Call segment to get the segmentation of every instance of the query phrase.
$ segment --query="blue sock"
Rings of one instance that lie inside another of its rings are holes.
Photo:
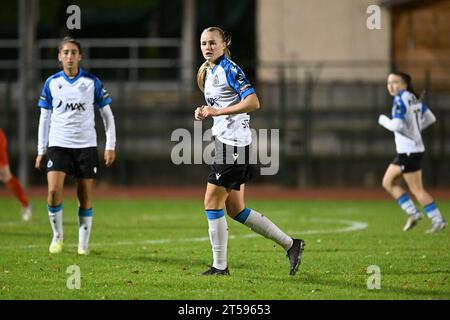
[[[246,221],[251,211],[252,210],[248,208],[244,208],[238,215],[234,217],[234,221],[235,220],[243,224],[245,224]]]
[[[428,217],[433,220],[435,219],[438,220],[442,220],[442,217],[440,212],[435,203],[436,202],[433,202],[429,204],[424,206],[424,210]]]
[[[414,203],[410,198],[407,193],[405,193],[396,200],[400,207],[409,215],[413,215],[418,213],[418,211]]]

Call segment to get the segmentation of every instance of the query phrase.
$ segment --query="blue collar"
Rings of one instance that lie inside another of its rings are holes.
[[[406,90],[404,89],[399,91],[397,96],[401,97],[402,96],[405,91],[406,93]]]
[[[64,70],[61,71],[62,75],[66,81],[72,84],[80,78],[85,73],[84,69],[80,68],[79,69],[78,73],[76,77],[71,79],[65,74]]]
[[[225,55],[222,55],[217,61],[214,67],[211,72],[213,75],[214,73],[217,68],[221,63],[222,61],[225,57]]]

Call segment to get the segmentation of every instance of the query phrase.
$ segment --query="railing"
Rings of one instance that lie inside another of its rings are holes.
[[[275,182],[300,185],[378,185],[387,166],[394,156],[395,148],[392,134],[379,126],[377,120],[380,113],[389,114],[392,100],[386,89],[385,79],[386,65],[356,63],[349,61],[340,63],[296,64],[253,65],[249,67],[272,76],[270,80],[252,80],[261,102],[261,110],[251,115],[251,127],[257,129],[280,129],[280,171],[276,177],[262,177],[259,181],[271,183]],[[193,128],[192,114],[195,106],[204,103],[201,93],[195,90],[190,94],[175,90],[169,91],[162,89],[149,91],[145,86],[137,86],[131,81],[106,81],[105,85],[113,98],[113,109],[116,121],[118,158],[115,171],[107,171],[106,182],[128,184],[203,182],[205,170],[202,166],[176,166],[171,163],[171,149],[176,143],[170,141],[171,134],[175,129],[184,128],[192,132]],[[419,70],[413,79],[419,91],[427,89],[426,99],[437,118],[437,122],[423,133],[427,150],[424,166],[424,181],[431,186],[450,186],[450,91],[433,91],[433,84],[449,84],[424,70]],[[12,160],[17,159],[17,85],[12,81],[0,82],[0,127],[4,128],[11,142],[10,147]],[[348,74],[353,70],[369,67],[383,75],[377,80],[348,79],[343,81],[328,79],[323,75],[332,74],[337,68]],[[35,103],[29,106],[28,151],[35,155],[38,118],[39,113]],[[97,116],[97,129],[100,146],[105,143],[101,120]],[[58,42],[46,43],[40,49],[51,48],[53,55]],[[93,45],[87,42],[84,46],[85,54],[92,55]],[[32,183],[43,183],[37,173],[33,172]],[[43,83],[36,83],[36,103]],[[204,124],[205,131],[212,122],[208,121]],[[122,68],[130,68],[130,64],[122,63]],[[103,73],[98,74],[103,80]],[[54,63],[54,59],[47,62]]]
[[[128,81],[139,81],[139,70],[150,69],[174,69],[174,81],[180,78],[179,71],[181,63],[181,40],[177,38],[135,38],[113,39],[81,39],[83,62],[84,67],[92,69],[126,70],[127,77],[121,80]],[[36,61],[36,68],[39,70],[58,68],[57,55],[57,49],[61,39],[43,39],[37,40]],[[15,50],[18,57],[19,44],[18,40],[0,40],[0,54],[2,50]],[[0,59],[0,70],[17,70],[19,66],[17,59]],[[173,50],[170,52],[171,58],[160,58],[152,57],[152,52],[142,52],[148,49],[162,50],[166,49]],[[119,49],[125,49],[120,58],[113,58],[111,53],[105,50],[117,50]],[[94,51],[100,51],[95,54]]]

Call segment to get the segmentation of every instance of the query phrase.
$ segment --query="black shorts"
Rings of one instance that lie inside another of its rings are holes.
[[[413,153],[405,154],[407,153],[398,154],[395,158],[392,163],[400,166],[402,173],[406,173],[413,172],[420,170],[421,170],[421,162],[424,155],[423,151],[420,153]]]
[[[229,189],[240,190],[240,185],[245,183],[251,179],[257,167],[249,163],[249,146],[241,147],[226,145],[215,139],[215,152],[214,163],[210,167],[210,173],[208,177],[208,182]]]
[[[97,179],[98,175],[99,163],[97,147],[81,148],[77,149],[60,147],[48,147],[47,154],[48,159],[47,164],[47,172],[54,171],[61,171],[74,176],[75,178],[82,179]]]

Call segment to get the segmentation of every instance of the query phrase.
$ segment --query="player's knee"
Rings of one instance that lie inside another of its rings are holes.
[[[4,183],[8,182],[12,177],[12,175],[10,171],[6,167],[4,168],[0,168],[0,181]]]
[[[392,181],[389,179],[384,178],[382,182],[382,186],[385,190],[390,191],[392,188]]]
[[[205,198],[204,201],[204,207],[205,209],[209,209],[214,208],[210,205],[212,205],[212,201],[208,198]]]
[[[232,218],[236,217],[244,208],[241,206],[237,206],[233,204],[227,204],[226,207],[227,214]]]
[[[59,204],[56,202],[59,202],[60,192],[55,188],[50,188],[48,192],[48,198],[49,204],[54,205]]]
[[[228,206],[227,204],[226,209],[227,215],[233,218],[240,212],[236,212],[235,208],[231,206]]]

